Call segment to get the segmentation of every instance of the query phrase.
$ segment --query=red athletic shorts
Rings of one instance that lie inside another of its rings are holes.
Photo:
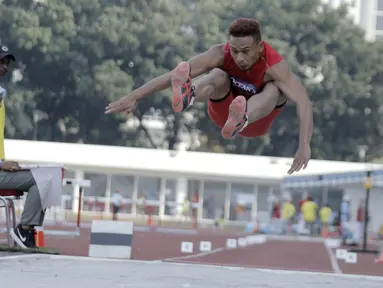
[[[229,107],[231,103],[236,96],[230,91],[229,94],[226,98],[218,100],[214,100],[210,99],[208,103],[208,113],[212,121],[218,126],[222,128],[227,120],[229,111]],[[268,115],[247,126],[244,130],[239,133],[239,135],[252,138],[264,135],[267,133],[271,125],[274,120],[279,114],[283,108],[284,104],[279,105]]]

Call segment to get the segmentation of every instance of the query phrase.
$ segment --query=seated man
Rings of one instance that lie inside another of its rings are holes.
[[[41,202],[40,195],[38,188],[31,172],[29,171],[21,171],[21,169],[17,162],[7,161],[4,160],[4,137],[5,115],[4,98],[7,91],[0,86],[0,140],[0,190],[14,190],[28,192],[23,212],[21,216],[20,222],[15,229],[11,231],[11,236],[18,245],[23,248],[36,248],[36,245],[34,235],[35,233],[34,226],[42,226],[44,215]],[[15,60],[14,56],[5,45],[0,45],[0,77],[4,76],[7,73],[10,62]]]

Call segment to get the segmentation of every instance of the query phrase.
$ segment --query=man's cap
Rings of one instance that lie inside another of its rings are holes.
[[[8,47],[4,45],[0,45],[0,59],[2,59],[6,57],[8,57],[13,61],[15,61],[16,60],[14,55],[10,52]]]

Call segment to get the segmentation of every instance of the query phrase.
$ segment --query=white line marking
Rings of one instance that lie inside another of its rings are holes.
[[[335,256],[331,247],[329,247],[325,242],[324,245],[327,251],[330,261],[332,268],[334,272],[334,273],[338,274],[342,274],[343,273],[340,268],[337,260]]]
[[[136,262],[138,263],[143,261],[138,260],[124,259],[104,258],[91,257],[85,256],[81,256],[61,255],[48,255],[49,257],[50,258],[54,260],[72,260],[91,261],[110,262],[125,262],[129,261],[130,262]],[[149,263],[155,262],[153,261],[146,261]]]
[[[225,267],[242,268],[240,269],[248,268],[255,269],[263,271],[264,270],[283,270],[284,268],[280,266],[255,265],[247,264],[234,264],[225,263]],[[177,263],[192,264],[213,266],[222,266],[222,263],[207,261],[209,262],[196,261],[192,261],[188,260],[184,261],[180,260],[179,262],[169,262],[172,263]],[[324,270],[318,270],[300,269],[296,269],[286,270],[289,271],[297,272],[318,273],[324,273],[334,275],[332,272],[332,269],[328,269],[328,271],[324,272],[325,268]]]
[[[143,264],[151,264],[170,265],[183,266],[188,265],[213,268],[233,270],[239,269],[253,269],[257,271],[273,274],[285,274],[292,275],[290,274],[305,275],[320,275],[329,277],[329,276],[342,278],[361,279],[383,281],[383,277],[381,276],[358,275],[354,274],[338,274],[322,272],[297,271],[293,270],[273,269],[267,269],[251,267],[241,266],[237,266],[233,269],[233,266],[229,266],[221,265],[220,266],[208,264],[186,263],[188,262],[182,263],[170,262],[156,261],[134,260],[111,259],[99,258],[94,258],[74,256],[56,255],[33,254],[31,255],[22,255],[6,257],[0,257],[0,260],[5,258],[10,260],[14,259],[31,258],[35,257],[38,258],[48,258],[54,260],[71,260],[76,261],[80,260],[87,261],[114,262],[121,262]]]
[[[307,236],[298,236],[280,235],[266,235],[268,241],[269,240],[284,241],[301,242],[320,243],[324,243],[325,241],[325,239],[321,238],[315,238]]]
[[[24,254],[22,255],[14,255],[4,256],[0,256],[0,261],[3,260],[18,260],[28,258],[36,258],[43,257],[47,258],[48,255],[40,254]]]
[[[296,274],[304,274],[311,275],[316,274],[314,275],[328,276],[326,277],[332,276],[342,278],[360,279],[373,280],[382,281],[383,277],[381,276],[358,275],[356,274],[337,274],[333,273],[317,272],[302,271],[286,270],[263,269],[256,269],[256,270],[269,273],[280,274],[289,274],[287,275]]]
[[[191,255],[182,256],[174,257],[163,259],[163,261],[173,261],[190,259],[202,257],[209,255],[214,254],[228,250],[227,248],[219,248],[206,252],[204,252]],[[233,250],[235,249],[231,249],[229,250]]]

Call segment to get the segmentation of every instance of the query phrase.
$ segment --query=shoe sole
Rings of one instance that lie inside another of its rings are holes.
[[[232,102],[229,107],[229,115],[227,120],[225,124],[222,129],[221,133],[223,138],[228,139],[232,138],[233,136],[234,131],[236,130],[237,126],[242,120],[246,112],[246,100],[244,96],[237,96]]]
[[[26,247],[19,237],[15,234],[13,228],[10,232],[10,234],[12,238],[17,244],[19,246],[24,249],[28,249],[28,247]]]
[[[183,100],[184,96],[182,92],[182,87],[184,83],[188,80],[190,70],[190,66],[188,62],[182,62],[172,71],[171,76],[171,83],[173,91],[172,100],[172,107],[175,112],[180,112],[184,109],[183,104]]]

